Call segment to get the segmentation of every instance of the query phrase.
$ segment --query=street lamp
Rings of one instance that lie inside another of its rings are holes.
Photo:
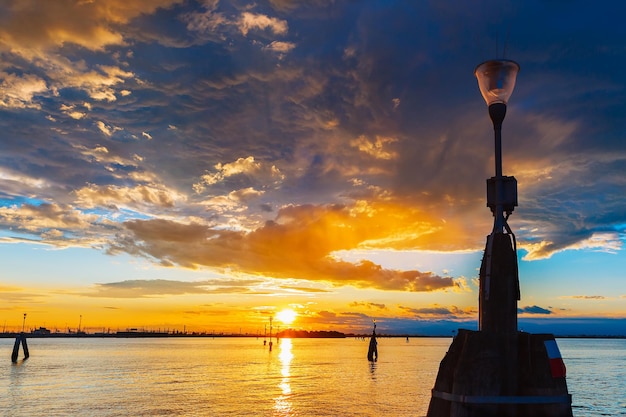
[[[506,114],[507,103],[513,91],[519,66],[516,62],[509,60],[491,60],[478,65],[474,71],[481,93],[487,104],[494,129],[495,145],[495,176],[487,180],[487,205],[493,213],[494,221],[492,232],[488,237],[480,273],[479,306],[479,330],[498,333],[513,333],[517,331],[517,302],[520,298],[515,237],[507,223],[508,218],[517,204],[517,185],[515,177],[502,175],[502,157],[501,134],[502,123]]]
[[[489,109],[489,114],[494,126],[495,140],[495,177],[488,181],[487,195],[488,205],[494,214],[494,232],[499,233],[507,225],[503,215],[505,211],[509,215],[513,211],[513,207],[517,205],[517,198],[516,183],[514,177],[503,177],[502,172],[501,128],[506,112],[506,105],[514,89],[517,74],[520,68],[516,62],[509,60],[489,60],[477,66],[474,73],[477,78],[481,93]]]
[[[515,86],[516,76],[520,69],[519,64],[511,60],[489,60],[478,65],[475,70],[475,76],[477,77],[482,95],[488,105],[499,103],[507,104]]]
[[[517,189],[515,177],[502,176],[501,128],[506,112],[507,102],[514,88],[519,65],[511,60],[491,60],[478,65],[474,72],[478,80],[480,91],[488,106],[495,133],[495,176],[487,180],[487,204],[494,216],[494,227],[487,240],[480,270],[479,307],[479,331],[460,329],[441,363],[429,406],[427,417],[489,416],[512,417],[523,415],[560,417],[572,417],[571,399],[565,379],[565,368],[553,334],[532,334],[517,331],[517,302],[520,298],[518,269],[515,237],[507,223],[508,218],[517,204]]]

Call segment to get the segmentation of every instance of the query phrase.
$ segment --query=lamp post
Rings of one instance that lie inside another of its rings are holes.
[[[487,180],[487,205],[494,215],[494,225],[487,241],[480,269],[479,308],[479,331],[460,329],[441,363],[427,413],[427,417],[503,417],[534,416],[572,417],[571,400],[565,379],[565,367],[553,335],[517,332],[517,302],[520,297],[515,237],[506,221],[517,205],[517,187],[515,178],[503,176],[502,169],[501,129],[506,112],[507,102],[514,88],[519,65],[511,60],[491,60],[480,64],[474,71],[482,94],[488,106],[495,133],[495,176]]]
[[[494,218],[492,233],[488,236],[480,274],[479,308],[479,329],[499,333],[513,333],[517,331],[517,302],[520,298],[515,237],[507,223],[508,218],[517,204],[517,185],[514,177],[504,176],[502,170],[502,148],[501,137],[502,123],[506,115],[507,103],[513,91],[519,66],[516,62],[509,60],[491,60],[478,65],[474,72],[482,95],[488,105],[489,115],[493,123],[494,131],[495,176],[487,180],[487,205],[492,211]]]
[[[506,114],[506,106],[515,86],[516,77],[520,67],[516,62],[509,60],[489,60],[477,66],[474,73],[477,78],[481,93],[488,106],[490,117],[493,123],[495,140],[494,139],[495,159],[495,175],[494,179],[495,193],[490,192],[490,187],[488,187],[488,204],[494,212],[494,232],[501,232],[506,223],[504,218],[505,206],[509,215],[517,204],[516,193],[516,187],[510,186],[511,182],[505,182],[505,178],[513,177],[503,177],[502,166],[501,127]],[[510,188],[504,188],[507,184]]]

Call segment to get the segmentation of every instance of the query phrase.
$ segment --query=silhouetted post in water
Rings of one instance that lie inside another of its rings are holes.
[[[374,327],[372,335],[370,339],[368,353],[367,358],[368,356],[368,360],[373,362],[376,361],[378,356],[377,347],[376,332],[375,334],[376,325],[374,321]]]
[[[519,65],[511,60],[492,60],[480,64],[475,70],[481,92],[489,108],[489,114],[494,126],[495,148],[495,176],[487,180],[487,204],[494,216],[493,230],[488,237],[480,270],[479,305],[479,331],[459,330],[440,366],[428,411],[428,417],[518,417],[522,416],[543,417],[572,417],[571,402],[565,379],[565,368],[553,335],[517,332],[517,304],[520,294],[515,236],[506,222],[517,204],[517,186],[515,178],[502,175],[501,129],[506,112],[506,104],[514,88]]]
[[[11,358],[14,363],[16,362],[19,354],[19,348],[21,343],[24,353],[24,359],[29,359],[29,352],[26,340],[26,337],[24,332],[25,326],[26,313],[24,313],[23,320],[23,325],[22,332],[16,338]]]
[[[270,320],[269,318],[270,324],[269,342],[269,351],[272,351],[272,344],[273,346],[272,337],[272,324],[273,316],[270,316]]]

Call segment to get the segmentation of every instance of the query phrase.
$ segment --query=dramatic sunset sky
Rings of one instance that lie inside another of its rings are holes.
[[[558,1],[276,0],[0,0],[0,323],[7,330],[21,329],[24,312],[27,328],[110,330],[134,328],[255,333],[263,329],[270,316],[290,308],[298,315],[290,327],[311,330],[370,331],[375,318],[381,332],[447,334],[454,328],[476,328],[478,304],[478,268],[493,219],[485,201],[485,180],[494,174],[493,129],[473,72],[477,64],[492,58],[511,58],[522,66],[503,126],[504,173],[518,179],[519,206],[508,221],[518,239],[521,290],[520,329],[556,333],[626,333],[626,33],[621,2]]]

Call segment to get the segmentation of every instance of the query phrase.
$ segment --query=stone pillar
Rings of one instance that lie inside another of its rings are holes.
[[[479,330],[488,332],[505,333],[517,333],[517,302],[520,298],[520,292],[516,252],[514,247],[513,234],[493,233],[488,236],[480,271],[479,310]]]

